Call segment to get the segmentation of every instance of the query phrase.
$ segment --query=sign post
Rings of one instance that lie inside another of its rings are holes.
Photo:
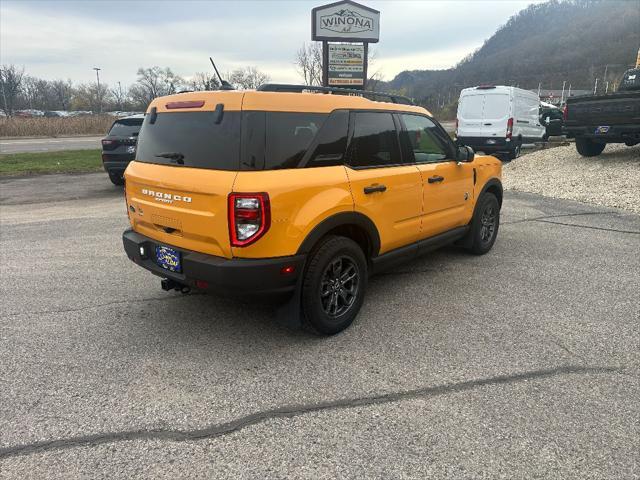
[[[350,0],[345,0],[312,9],[312,41],[322,41],[323,48],[322,57],[323,79],[323,86],[343,87],[357,89],[366,89],[368,62],[368,43],[378,43],[380,24],[380,12]]]

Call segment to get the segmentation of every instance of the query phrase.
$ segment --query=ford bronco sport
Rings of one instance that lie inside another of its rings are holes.
[[[402,98],[364,92],[357,96],[333,88],[266,85],[255,91],[216,91],[183,93],[156,99],[149,105],[138,141],[136,159],[127,167],[125,195],[131,228],[123,233],[124,249],[131,260],[162,278],[163,289],[199,289],[239,295],[264,295],[286,299],[281,311],[285,317],[322,334],[334,334],[349,326],[361,308],[370,274],[454,241],[476,255],[490,251],[497,237],[502,200],[501,163],[495,157],[475,155],[470,148],[455,144],[428,111]]]

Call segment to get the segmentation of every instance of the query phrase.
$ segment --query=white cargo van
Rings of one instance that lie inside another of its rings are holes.
[[[499,86],[481,86],[462,89],[459,100],[456,124],[456,137],[464,144],[470,146],[475,150],[487,153],[499,152],[507,154],[508,158],[512,159],[519,156],[522,144],[537,142],[542,140],[545,133],[545,127],[540,124],[539,115],[539,97],[533,92],[515,87]]]

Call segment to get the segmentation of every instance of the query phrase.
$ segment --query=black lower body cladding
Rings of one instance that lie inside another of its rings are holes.
[[[228,259],[177,248],[166,244],[181,253],[182,273],[172,272],[161,267],[156,263],[155,247],[163,244],[129,229],[123,233],[123,244],[128,257],[137,264],[158,276],[171,279],[178,284],[190,287],[202,288],[202,282],[206,282],[208,290],[226,295],[243,297],[247,296],[285,298],[294,292],[297,280],[303,269],[306,255],[261,259]],[[141,255],[141,246],[146,254]]]

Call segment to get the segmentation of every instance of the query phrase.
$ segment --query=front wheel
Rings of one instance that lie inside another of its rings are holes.
[[[304,276],[302,290],[302,309],[306,326],[316,333],[331,335],[335,334],[347,328],[352,323],[359,311],[363,302],[367,285],[368,276],[366,259],[362,250],[355,242],[345,237],[331,236],[326,238],[323,242],[312,254]]]
[[[581,156],[588,157],[592,157],[600,155],[604,149],[607,143],[596,142],[588,138],[579,137],[575,139],[576,148],[578,152]]]
[[[484,193],[480,198],[473,217],[469,234],[471,238],[471,243],[468,249],[471,253],[478,255],[482,255],[490,251],[494,244],[497,237],[500,220],[500,206],[496,196],[491,193]]]

